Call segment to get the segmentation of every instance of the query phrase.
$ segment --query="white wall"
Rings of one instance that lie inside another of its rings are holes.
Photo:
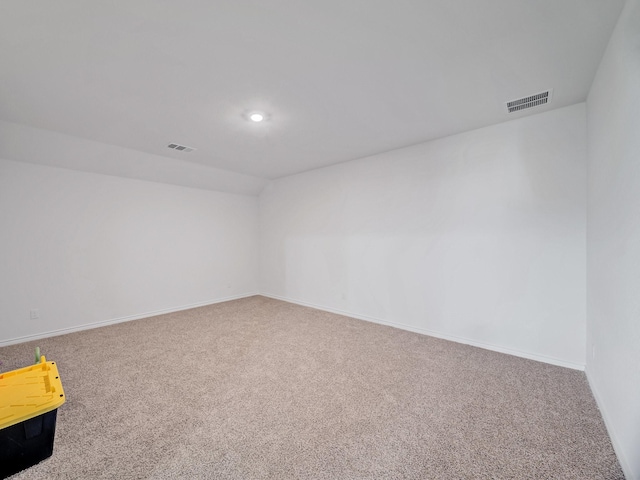
[[[265,294],[362,318],[401,325],[406,328],[578,368],[585,364],[586,148],[585,104],[580,104],[415,146],[273,181],[260,196],[261,291]]]
[[[598,71],[588,98],[588,322],[588,350],[587,373],[627,478],[640,480],[640,1],[628,0]]]
[[[139,316],[256,292],[257,242],[257,197],[214,192],[4,160],[0,161],[0,345],[63,329],[73,329],[83,325]],[[29,318],[30,309],[39,309],[40,318],[34,321]]]

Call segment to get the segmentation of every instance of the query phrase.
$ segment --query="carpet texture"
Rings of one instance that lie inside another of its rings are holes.
[[[584,373],[256,296],[239,300],[1,348],[2,372],[31,364],[34,346],[39,345],[48,359],[57,361],[68,401],[59,410],[54,452],[52,458],[16,475],[15,479],[183,478],[252,479],[624,479]]]

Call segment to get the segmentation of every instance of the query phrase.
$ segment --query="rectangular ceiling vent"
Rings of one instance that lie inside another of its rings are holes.
[[[553,89],[548,90],[537,94],[532,95],[519,99],[507,102],[506,105],[508,113],[511,113],[530,108],[546,104],[550,102],[552,97]]]
[[[175,143],[170,143],[167,147],[178,151],[185,152],[191,152],[197,149],[195,149],[195,148],[182,145]]]

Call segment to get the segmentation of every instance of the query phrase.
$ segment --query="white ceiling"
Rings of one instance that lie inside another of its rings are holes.
[[[0,120],[34,127],[179,160],[188,168],[191,162],[263,178],[276,178],[584,101],[624,0],[204,0],[134,0],[115,2],[76,0],[1,0],[0,5]],[[511,115],[505,113],[504,102],[554,88],[552,104]],[[242,117],[251,109],[265,110],[272,116],[268,122],[253,125]],[[193,153],[181,153],[165,148],[171,141],[197,148]]]

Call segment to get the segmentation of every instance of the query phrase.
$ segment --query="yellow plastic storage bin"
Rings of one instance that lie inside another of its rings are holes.
[[[0,374],[0,478],[4,478],[33,465],[50,456],[53,451],[57,410],[66,400],[56,363],[46,361],[46,357],[40,356],[40,363]]]

